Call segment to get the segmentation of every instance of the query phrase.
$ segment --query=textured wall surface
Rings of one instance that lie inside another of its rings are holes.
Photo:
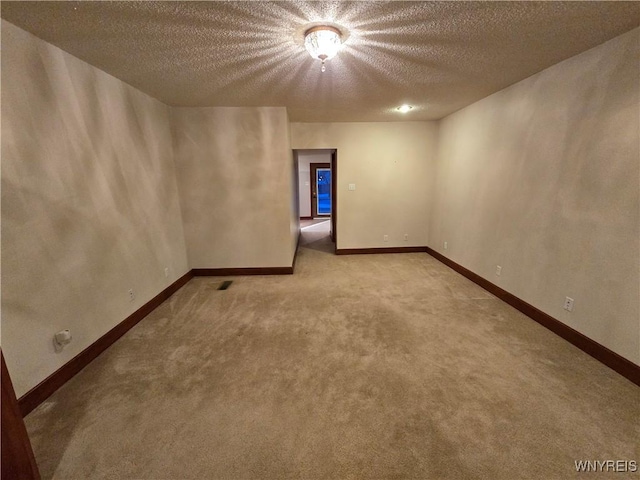
[[[298,173],[299,205],[300,217],[306,217],[311,216],[311,200],[310,195],[311,188],[309,159],[305,160],[302,156],[298,157],[299,162],[298,167]]]
[[[285,108],[273,107],[246,108],[221,107],[217,108],[172,108],[175,143],[175,157],[189,263],[191,268],[256,267],[276,267],[291,266],[293,257],[293,236],[297,229],[293,224],[293,160],[289,140],[289,124]]]
[[[436,193],[428,243],[431,247],[634,362],[640,363],[639,258],[639,172],[640,165],[639,110],[639,29],[635,30],[561,63],[451,115],[441,122]],[[566,295],[575,299],[574,312],[568,313],[562,307]],[[494,275],[498,264],[502,266],[502,276]],[[450,249],[442,249],[446,239]]]
[[[2,20],[2,345],[18,397],[26,392],[186,272],[187,265],[172,151],[169,108],[135,89]],[[52,335],[63,327],[72,330],[73,340],[62,353],[54,353]],[[130,302],[128,290],[133,289],[137,298]]]
[[[428,202],[435,149],[437,128],[435,122],[416,122],[380,123],[330,123],[326,124],[292,123],[292,148],[299,149],[337,148],[337,248],[356,248],[425,246],[427,241]],[[348,184],[356,184],[356,191],[348,191]],[[383,241],[384,234],[389,236],[388,242]],[[408,241],[404,241],[404,234],[409,234]]]
[[[299,203],[298,180],[298,171],[293,152],[291,148],[291,135],[290,120],[288,114],[285,109],[286,119],[286,133],[285,146],[286,154],[283,159],[288,163],[289,176],[288,174],[289,185],[288,190],[282,193],[287,197],[289,204],[288,215],[289,213],[289,238],[290,258],[294,261],[296,256],[300,233],[300,212]]]

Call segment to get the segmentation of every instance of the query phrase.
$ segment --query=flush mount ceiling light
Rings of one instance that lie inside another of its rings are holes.
[[[413,109],[413,106],[405,104],[396,108],[397,111],[401,113],[406,113]]]
[[[315,25],[304,32],[304,44],[308,52],[313,58],[321,60],[322,64],[321,71],[325,72],[325,61],[334,57],[339,50],[342,44],[342,32],[337,28],[326,25]]]

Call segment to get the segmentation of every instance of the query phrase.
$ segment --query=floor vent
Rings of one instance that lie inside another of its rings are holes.
[[[231,284],[234,282],[230,281],[224,281],[218,288],[217,290],[227,290]]]

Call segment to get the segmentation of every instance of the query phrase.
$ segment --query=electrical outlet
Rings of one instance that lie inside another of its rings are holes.
[[[129,300],[132,301],[135,299],[135,294],[133,289],[130,289],[128,292],[129,296]]]
[[[496,268],[496,276],[500,276],[501,274],[501,270],[503,268],[499,265],[497,265]]]
[[[169,268],[167,267],[165,267],[164,271],[165,277],[169,277]]]
[[[573,299],[569,297],[565,297],[565,301],[563,307],[566,310],[570,312],[573,311],[574,305],[574,299]]]
[[[70,330],[66,329],[60,331],[55,334],[53,340],[55,351],[58,353],[62,351],[65,346],[71,342],[72,336]]]
[[[444,245],[442,246],[444,246],[444,250],[447,250],[448,248],[448,242],[446,241],[444,241]]]
[[[404,234],[404,241],[408,241],[408,236],[409,238],[408,234]]]
[[[388,242],[388,235],[384,235],[383,237],[383,241],[386,242]]]

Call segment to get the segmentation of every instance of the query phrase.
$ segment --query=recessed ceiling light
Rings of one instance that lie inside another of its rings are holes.
[[[396,108],[396,110],[402,113],[406,113],[413,109],[413,106],[405,104]]]

